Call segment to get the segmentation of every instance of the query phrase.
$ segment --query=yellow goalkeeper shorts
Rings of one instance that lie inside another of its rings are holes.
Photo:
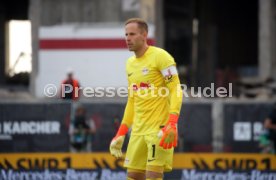
[[[130,138],[125,158],[124,167],[134,169],[142,170],[146,170],[148,165],[151,166],[159,166],[163,167],[165,172],[173,170],[172,169],[173,153],[174,149],[173,148],[169,149],[166,150],[159,146],[160,138],[157,137],[157,133],[153,133],[155,134],[145,135],[131,135]]]

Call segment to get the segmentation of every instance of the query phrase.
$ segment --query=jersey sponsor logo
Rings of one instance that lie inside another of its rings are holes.
[[[146,89],[150,88],[150,84],[149,83],[141,82],[140,85],[141,90],[142,89]]]
[[[135,84],[133,84],[132,87],[133,90],[136,91],[138,90],[138,86]]]
[[[140,89],[147,89],[151,87],[150,83],[141,82],[139,85],[135,84],[132,85],[132,89],[135,91],[139,90]]]

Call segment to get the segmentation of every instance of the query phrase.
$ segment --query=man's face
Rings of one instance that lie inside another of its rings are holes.
[[[73,74],[72,73],[68,73],[67,76],[69,80],[72,80],[73,78]]]
[[[126,43],[130,51],[137,51],[143,47],[145,40],[146,42],[147,35],[146,31],[143,30],[138,27],[138,24],[133,22],[134,23],[130,23],[125,26],[125,33]]]

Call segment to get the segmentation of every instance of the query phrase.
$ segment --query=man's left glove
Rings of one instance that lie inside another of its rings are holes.
[[[121,125],[116,135],[112,140],[110,144],[110,151],[111,155],[115,156],[117,158],[121,158],[122,156],[122,147],[124,142],[125,136],[126,135],[128,131],[128,127],[124,124],[121,124]]]
[[[177,147],[178,135],[177,127],[178,115],[174,114],[170,114],[168,122],[165,126],[166,127],[162,128],[158,134],[159,139],[161,137],[160,143],[159,145],[165,149],[169,149],[173,147]]]

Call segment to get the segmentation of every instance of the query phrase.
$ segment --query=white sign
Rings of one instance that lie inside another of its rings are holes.
[[[253,127],[253,138],[255,141],[259,141],[260,137],[261,133],[262,135],[263,129],[263,124],[260,122],[254,122]]]
[[[234,127],[233,131],[234,129],[233,135],[234,133],[234,140],[237,141],[250,141],[251,139],[251,123],[249,122],[236,122],[234,123]]]
[[[34,121],[19,121],[21,122],[15,121],[11,121],[7,122],[3,122],[3,123],[1,126],[1,134],[7,135],[22,134],[59,134],[60,132],[60,128],[61,126],[59,121],[38,121],[40,122]]]
[[[111,25],[95,24],[79,25],[81,24],[71,24],[67,25],[62,25],[39,27],[39,38],[40,44],[38,64],[38,71],[35,83],[35,93],[37,97],[45,97],[44,89],[49,84],[54,84],[59,93],[60,91],[61,82],[67,77],[67,69],[72,69],[74,73],[74,77],[79,81],[82,87],[90,87],[94,88],[99,87],[113,87],[117,88],[122,87],[127,87],[127,80],[125,70],[126,60],[134,54],[126,48],[124,33],[124,24]],[[149,39],[153,40],[154,34],[154,26],[149,24]]]

